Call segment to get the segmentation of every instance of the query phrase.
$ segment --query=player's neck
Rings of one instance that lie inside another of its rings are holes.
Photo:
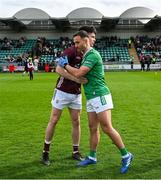
[[[84,49],[84,53],[88,52],[92,47],[89,45],[87,45],[85,51]]]
[[[93,48],[91,47],[87,48],[86,47],[86,51],[84,51],[84,56]]]

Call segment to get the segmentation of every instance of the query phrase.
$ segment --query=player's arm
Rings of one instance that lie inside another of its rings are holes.
[[[57,73],[65,78],[73,81],[80,84],[86,84],[88,82],[86,78],[82,77],[76,78],[78,77],[74,76],[68,72],[63,68],[58,65],[57,64],[56,71]]]
[[[78,78],[83,76],[87,74],[90,70],[90,68],[86,66],[82,66],[78,69],[73,67],[68,64],[67,65],[66,63],[65,68],[69,73]]]

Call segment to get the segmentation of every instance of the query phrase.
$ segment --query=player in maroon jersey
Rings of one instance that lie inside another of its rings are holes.
[[[64,107],[68,107],[72,122],[72,136],[73,150],[72,155],[73,159],[80,160],[82,160],[82,156],[79,151],[80,133],[80,113],[82,106],[81,85],[81,83],[85,83],[88,81],[83,77],[79,79],[71,75],[61,67],[57,66],[56,71],[58,73],[61,75],[58,80],[56,86],[53,97],[51,103],[52,103],[52,107],[51,116],[48,124],[46,129],[45,140],[42,157],[42,163],[46,165],[50,165],[49,156],[49,151],[54,132],[56,125],[60,118],[62,111]],[[77,51],[77,49],[73,46],[65,50],[62,56],[67,56],[69,61],[69,64],[74,67],[79,68],[81,64],[82,58],[82,53]],[[84,26],[79,29],[81,29],[86,31],[90,34],[91,33],[95,33],[96,35],[96,29],[92,26]],[[95,42],[95,39],[91,39],[91,46],[93,46]]]

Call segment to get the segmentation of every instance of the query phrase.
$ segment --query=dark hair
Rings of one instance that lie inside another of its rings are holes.
[[[89,37],[87,32],[83,30],[81,30],[77,32],[73,35],[73,37],[77,36],[81,36],[79,37],[84,38]]]
[[[88,33],[95,33],[96,35],[97,32],[95,27],[94,26],[90,26],[84,25],[86,26],[81,26],[79,29],[80,32],[82,30],[87,32]]]

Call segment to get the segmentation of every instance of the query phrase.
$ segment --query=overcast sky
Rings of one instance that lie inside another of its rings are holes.
[[[137,6],[141,6],[149,8],[155,11],[157,15],[161,15],[161,0],[0,0],[0,18],[12,17],[16,12],[25,8],[37,8],[42,10],[49,14],[52,17],[64,17],[69,13],[74,10],[78,8],[84,7],[88,7],[93,8],[101,12],[104,16],[115,17],[119,16],[122,13],[129,8],[135,7]]]

